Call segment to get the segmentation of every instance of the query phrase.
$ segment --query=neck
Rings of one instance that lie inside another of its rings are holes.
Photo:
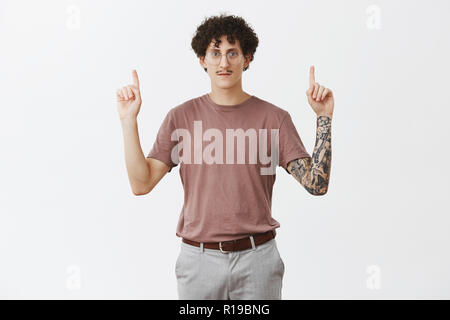
[[[214,102],[221,105],[235,105],[243,102],[252,96],[251,95],[243,91],[241,85],[237,85],[233,87],[229,88],[221,88],[213,85],[211,91],[209,95]]]

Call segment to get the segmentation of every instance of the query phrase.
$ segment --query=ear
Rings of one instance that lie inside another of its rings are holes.
[[[244,64],[244,68],[248,66],[250,64],[251,58],[251,54],[248,54],[245,58]]]
[[[206,58],[204,57],[199,57],[199,62],[202,68],[207,68],[207,66],[204,60]]]

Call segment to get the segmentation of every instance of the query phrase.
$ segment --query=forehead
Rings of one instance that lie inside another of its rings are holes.
[[[214,38],[210,43],[208,47],[208,49],[213,50],[219,50],[219,48],[227,51],[231,49],[240,50],[240,44],[238,39],[235,39],[234,45],[228,41],[226,36],[223,36],[219,39],[222,41],[218,44],[218,48],[215,44],[216,44],[216,42]]]

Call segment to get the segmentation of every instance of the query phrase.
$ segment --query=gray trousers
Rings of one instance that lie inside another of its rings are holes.
[[[284,263],[279,254],[275,238],[255,247],[254,238],[250,236],[252,248],[228,253],[223,253],[219,250],[204,248],[202,243],[200,247],[187,244],[181,241],[181,248],[176,263],[175,270],[179,300],[195,299],[200,300],[212,299],[217,300],[251,300],[255,299],[268,300],[281,299],[282,282],[285,269]]]

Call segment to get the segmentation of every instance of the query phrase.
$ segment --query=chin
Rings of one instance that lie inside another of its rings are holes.
[[[227,89],[232,88],[235,84],[236,83],[229,82],[223,83],[225,82],[216,82],[216,87],[223,89]]]

